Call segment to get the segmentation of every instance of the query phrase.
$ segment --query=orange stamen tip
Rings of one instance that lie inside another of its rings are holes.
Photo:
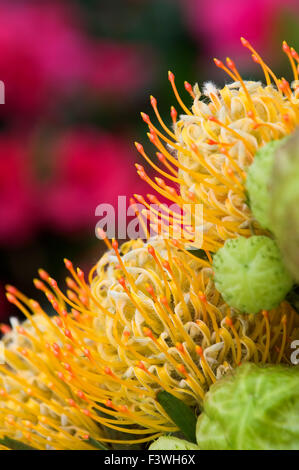
[[[165,306],[168,307],[168,302],[166,297],[165,296],[161,296],[160,298],[160,302]]]
[[[177,112],[175,108],[173,107],[175,106],[171,106],[171,112],[170,110],[171,117],[173,121],[176,121],[177,117]]]
[[[73,267],[73,265],[71,261],[65,258],[64,261],[64,263],[67,269],[72,269]]]
[[[189,92],[193,92],[193,90],[191,84],[189,82],[185,81],[184,84],[185,89]]]
[[[228,326],[232,326],[233,324],[232,319],[230,317],[226,317],[225,320],[225,321]]]
[[[72,399],[68,399],[67,402],[68,402],[70,406],[75,407],[76,406],[76,402]]]
[[[88,440],[90,438],[89,434],[85,434],[81,436],[83,440]]]
[[[106,233],[102,228],[98,227],[97,230],[98,235],[100,239],[105,240],[107,237]]]
[[[70,330],[69,329],[65,329],[64,332],[65,336],[71,339],[72,339],[72,335]]]
[[[111,368],[107,366],[105,366],[104,369],[105,374],[110,375],[112,376],[113,374]]]
[[[179,373],[180,371],[183,375],[187,375],[187,372],[185,366],[182,364],[181,363],[178,367]]]
[[[108,398],[105,402],[105,406],[109,407],[110,408],[114,407],[113,406],[113,404],[111,400],[109,399]]]
[[[168,71],[168,78],[170,82],[172,82],[176,79],[175,78],[174,74],[170,71]]]
[[[266,318],[268,318],[269,314],[268,316],[268,311],[266,310],[262,310],[262,315]]]
[[[49,275],[44,269],[39,269],[38,271],[39,275],[44,281],[48,281]]]
[[[83,400],[86,400],[86,397],[84,393],[80,390],[79,389],[76,393],[79,398]]]
[[[153,287],[151,285],[147,285],[146,288],[147,292],[153,297],[155,296],[155,293]]]
[[[157,156],[160,162],[161,161],[163,164],[166,160],[166,157],[162,154],[163,153],[157,152]]]
[[[148,253],[153,256],[154,256],[156,255],[155,250],[153,246],[149,245],[148,248]]]
[[[209,121],[216,122],[217,124],[218,121],[216,117],[214,116],[209,116],[208,119]]]
[[[118,244],[117,240],[113,239],[112,244],[113,249],[116,251],[118,250]]]
[[[216,58],[213,59],[216,66],[219,67],[223,67],[224,65],[222,61]]]
[[[7,294],[6,292],[6,295],[7,299],[10,303],[15,304],[17,301],[16,297],[8,292]]]
[[[137,142],[135,142],[135,146],[138,152],[141,153],[145,150],[144,149],[142,145],[143,144],[141,144]]]
[[[14,286],[8,285],[5,286],[5,287],[7,291],[8,292],[13,295],[17,295],[18,291],[17,290]]]
[[[197,345],[195,348],[196,353],[200,356],[203,356],[203,348],[201,346]]]
[[[248,45],[249,47],[249,42],[243,37],[240,38],[240,39],[243,46],[247,47]]]
[[[91,414],[89,410],[87,409],[81,409],[82,413],[87,416],[90,416]]]
[[[119,283],[125,290],[126,286],[126,282],[124,278],[125,277],[119,277],[118,280]]]
[[[0,331],[2,334],[6,334],[10,332],[11,331],[11,327],[9,325],[3,324],[0,327]]]
[[[206,295],[202,292],[200,291],[198,295],[200,300],[205,303],[206,301],[207,303]]]
[[[163,261],[162,266],[163,264],[163,267],[169,271],[170,271],[170,265],[168,261]]]
[[[226,62],[228,66],[230,69],[234,69],[235,67],[235,65],[233,61],[228,57],[226,58]]]
[[[22,327],[18,327],[17,330],[17,332],[21,335],[26,335],[26,330]]]
[[[53,278],[49,278],[48,281],[52,288],[53,287],[55,290],[58,286],[57,285],[56,279],[55,281]]]
[[[157,102],[156,98],[151,95],[150,98],[150,102],[153,107],[156,107],[157,106]]]
[[[254,114],[252,110],[250,110],[247,112],[247,116],[250,118],[253,118],[254,116]]]
[[[153,337],[153,333],[152,332],[148,327],[144,327],[143,329],[144,335],[151,338]]]
[[[140,113],[143,120],[145,122],[148,124],[150,124],[150,119],[148,115],[146,113],[142,112]]]
[[[290,51],[291,53],[290,48],[285,40],[284,40],[282,44],[282,50],[286,53],[290,53]]]
[[[184,347],[182,343],[178,342],[176,344],[176,349],[183,353],[184,351]]]

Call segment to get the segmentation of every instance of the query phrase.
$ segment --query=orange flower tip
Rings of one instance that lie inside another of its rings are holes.
[[[235,69],[235,65],[233,61],[228,57],[226,59],[227,66],[231,69]]]
[[[286,113],[287,114],[283,114],[282,117],[285,122],[288,122],[290,119],[290,115]]]
[[[247,116],[250,118],[253,118],[254,116],[254,114],[252,110],[250,110],[247,112]]]
[[[127,406],[125,405],[121,405],[119,408],[120,411],[124,413],[128,413],[128,411],[129,411]]]
[[[195,198],[195,194],[193,192],[189,191],[187,191],[187,195],[189,199],[194,200]]]
[[[196,353],[200,356],[203,356],[203,348],[201,346],[197,345],[196,345],[195,349]]]
[[[291,49],[291,53],[292,57],[299,61],[299,56],[295,49],[292,47]]]
[[[148,337],[153,338],[153,334],[151,330],[149,329],[151,328],[145,327],[143,329],[144,335]]]
[[[49,277],[49,275],[45,270],[40,268],[38,271],[38,273],[42,280],[47,281],[48,281]]]
[[[170,71],[168,71],[168,78],[170,82],[174,82],[175,78],[174,74]]]
[[[6,285],[5,287],[7,292],[13,295],[17,295],[18,291],[14,286],[10,285]]]
[[[144,152],[144,148],[143,148],[142,144],[141,144],[137,142],[135,142],[135,146],[137,150],[139,153],[143,153]]]
[[[208,119],[209,121],[216,122],[217,124],[218,121],[216,117],[214,116],[209,116]]]
[[[26,336],[26,330],[21,326],[17,328],[17,330],[18,334]]]
[[[56,280],[55,280],[52,278],[48,278],[48,281],[50,285],[53,289],[57,289],[58,288]]]
[[[112,242],[112,246],[115,251],[119,250],[118,249],[118,243],[116,239],[113,239]]]
[[[185,89],[190,93],[194,91],[193,90],[191,84],[189,82],[185,81],[184,84]]]
[[[123,332],[123,334],[126,338],[130,337],[131,334],[130,331],[126,330]]]
[[[184,347],[182,343],[178,342],[177,341],[176,346],[175,344],[177,350],[183,353],[184,351]]]
[[[164,187],[165,187],[165,183],[163,179],[158,177],[155,177],[155,180],[159,186]]]
[[[262,315],[266,318],[268,318],[268,311],[266,310],[262,310]]]
[[[89,434],[84,434],[80,437],[84,440],[88,440],[90,438]]]
[[[254,54],[252,54],[252,58],[255,63],[259,63],[260,62],[258,57]]]
[[[157,106],[157,102],[156,98],[151,95],[150,98],[150,102],[153,107],[156,107]]]
[[[217,141],[210,139],[209,139],[205,142],[209,145],[217,145],[218,144]]]
[[[170,266],[168,261],[163,261],[162,263],[163,267],[169,271],[170,271]]]
[[[58,371],[57,374],[58,378],[63,381],[65,380],[64,374],[60,371]]]
[[[177,117],[177,113],[178,114],[175,108],[173,107],[175,106],[171,106],[171,109],[170,114],[173,121],[176,121]]]
[[[28,357],[28,350],[27,350],[23,348],[24,349],[20,349],[19,351],[22,356],[27,357]]]
[[[145,170],[143,166],[138,163],[135,163],[135,167],[136,167],[138,171],[146,173],[145,172]]]
[[[60,328],[63,326],[63,323],[60,317],[56,317],[55,320],[56,325]]]
[[[150,124],[151,122],[150,123],[150,118],[146,113],[142,112],[140,113],[142,118],[145,123]]]
[[[104,369],[104,373],[108,375],[113,375],[111,368],[107,366],[105,366]]]
[[[91,359],[91,354],[88,348],[84,347],[86,348],[83,348],[83,352],[86,357],[90,359]]]
[[[286,53],[290,53],[290,51],[291,53],[290,48],[285,40],[284,40],[282,44],[282,50]]]
[[[147,292],[153,297],[155,296],[154,290],[152,286],[151,286],[149,283],[146,287]]]
[[[0,327],[0,331],[2,334],[6,334],[10,332],[11,331],[11,327],[10,326],[5,324],[1,324]]]
[[[181,363],[178,367],[179,372],[183,374],[183,375],[187,375],[187,372],[185,366],[182,364]]]
[[[91,414],[89,410],[87,409],[81,409],[81,412],[85,415],[89,417],[90,415],[91,417]]]
[[[126,286],[126,282],[124,278],[125,277],[119,277],[118,280],[119,283],[125,290]]]
[[[77,390],[76,394],[80,399],[85,400],[86,400],[86,396],[85,395],[81,390]]]
[[[166,157],[160,152],[157,152],[156,154],[160,162],[164,163],[166,161]]]
[[[131,206],[137,205],[136,204],[136,202],[134,198],[132,197],[130,197],[129,201]]]
[[[5,389],[1,388],[0,391],[0,396],[5,397],[3,396],[7,396],[7,393]]]
[[[148,248],[148,253],[154,257],[156,255],[154,247],[151,245],[149,245]]]
[[[6,294],[7,299],[10,303],[15,304],[17,303],[17,301],[16,297],[8,292]]]
[[[113,407],[113,404],[111,400],[109,399],[107,399],[104,404],[105,404],[106,407],[111,408]]]
[[[68,399],[67,401],[68,403],[71,407],[75,407],[76,406],[76,402],[72,399]]]
[[[146,370],[146,368],[143,362],[141,361],[140,360],[137,364],[137,367],[141,369],[142,370]]]
[[[231,318],[227,316],[226,315],[225,321],[228,326],[233,326],[233,323]]]
[[[240,38],[242,44],[244,47],[248,47],[249,46],[249,42],[243,37]]]
[[[221,68],[222,67],[224,66],[223,62],[220,60],[216,58],[213,59],[216,66]]]
[[[206,303],[207,301],[205,294],[203,292],[199,292],[198,297],[199,295],[199,299],[203,302]]]
[[[65,329],[64,332],[65,336],[69,338],[70,339],[72,339],[72,335],[70,330],[69,329]]]
[[[160,302],[165,306],[168,307],[168,302],[166,297],[165,296],[161,296],[160,298]]]

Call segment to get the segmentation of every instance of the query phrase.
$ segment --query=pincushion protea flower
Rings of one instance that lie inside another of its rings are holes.
[[[138,174],[163,196],[180,206],[189,205],[185,212],[186,226],[182,238],[188,245],[194,237],[194,230],[202,229],[204,234],[203,248],[215,253],[225,240],[240,235],[247,237],[253,232],[257,234],[264,233],[258,223],[254,220],[247,202],[245,185],[247,168],[251,165],[257,150],[271,140],[279,139],[291,133],[299,122],[299,90],[298,71],[299,55],[283,41],[283,50],[289,59],[295,80],[290,84],[284,77],[279,80],[246,39],[241,38],[242,44],[251,51],[254,61],[262,67],[266,82],[244,81],[232,60],[227,58],[226,65],[218,59],[214,59],[216,66],[224,70],[234,81],[220,89],[211,83],[206,83],[201,93],[197,84],[193,88],[187,81],[184,86],[194,100],[191,111],[186,107],[178,93],[173,73],[169,72],[169,79],[178,102],[184,113],[178,120],[175,108],[171,108],[173,130],[168,129],[162,120],[157,107],[157,100],[151,96],[151,103],[158,119],[166,135],[154,126],[148,115],[142,113],[143,120],[148,124],[150,132],[148,136],[150,140],[158,149],[157,157],[165,168],[158,167],[146,154],[141,144],[136,143],[137,150],[163,177],[180,187],[169,186],[161,176],[152,181],[141,165],[137,165]],[[161,205],[162,217],[152,210],[153,225],[160,234],[169,229],[165,226],[164,217],[170,212]],[[204,226],[192,213],[194,204],[204,204]],[[176,232],[176,215],[171,212],[173,230]],[[149,195],[149,202],[160,203],[155,196]]]
[[[91,271],[87,282],[81,269],[75,270],[71,262],[66,259],[65,263],[73,278],[66,278],[68,289],[66,296],[44,270],[39,271],[40,279],[34,281],[36,288],[43,291],[58,315],[50,318],[36,302],[26,297],[13,287],[8,286],[8,300],[17,306],[26,315],[27,319],[20,327],[13,322],[13,328],[3,336],[5,364],[0,366],[0,436],[17,440],[39,449],[92,449],[95,443],[141,443],[177,429],[157,400],[156,393],[160,390],[166,390],[195,409],[201,402],[210,386],[228,370],[248,360],[258,363],[288,362],[289,344],[296,332],[296,314],[285,301],[277,309],[252,316],[234,316],[214,287],[209,261],[191,256],[171,242],[157,238],[149,244],[139,240],[127,242],[119,249],[116,240],[111,243],[106,239],[109,250]]]

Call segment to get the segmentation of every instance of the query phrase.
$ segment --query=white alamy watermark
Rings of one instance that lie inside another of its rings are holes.
[[[297,365],[299,364],[299,340],[293,340],[291,344],[291,349],[295,349],[294,350],[291,355],[290,359],[292,364]]]
[[[100,218],[95,227],[95,233],[97,238],[102,238],[101,233],[105,232],[108,238],[115,238],[119,240],[134,239],[145,239],[159,234],[163,239],[182,240],[190,245],[190,249],[196,249],[201,248],[203,241],[203,204],[186,204],[180,207],[176,204],[143,204],[139,202],[128,204],[126,196],[118,196],[118,201],[117,208],[110,204],[106,203],[99,204],[96,208],[95,215]]]
[[[5,104],[5,86],[4,82],[0,80],[0,104]]]

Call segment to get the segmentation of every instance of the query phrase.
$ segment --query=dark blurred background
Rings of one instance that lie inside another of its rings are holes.
[[[298,23],[299,0],[105,0],[23,0],[0,0],[0,78],[5,84],[5,103],[0,108],[0,322],[13,312],[5,300],[3,289],[5,283],[14,284],[30,295],[35,295],[32,284],[37,268],[42,266],[59,280],[64,276],[63,258],[67,257],[87,269],[96,262],[104,248],[94,234],[96,206],[102,202],[115,204],[118,194],[130,196],[133,192],[146,193],[147,189],[135,173],[134,162],[140,161],[133,143],[139,139],[147,148],[145,128],[138,112],[151,113],[149,97],[151,93],[158,98],[161,114],[168,122],[170,105],[175,103],[167,78],[168,69],[172,70],[188,106],[192,104],[183,86],[184,80],[194,83],[210,80],[222,85],[228,78],[213,65],[212,57],[224,59],[227,55],[236,60],[245,78],[261,78],[260,71],[239,41],[241,35],[249,39],[278,74],[289,76],[287,60],[281,51],[281,43],[284,38],[295,48],[299,46]]]

